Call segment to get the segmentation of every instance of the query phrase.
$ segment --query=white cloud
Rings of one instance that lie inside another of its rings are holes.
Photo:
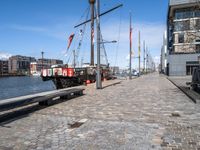
[[[3,52],[0,51],[0,60],[6,60],[13,55],[11,55],[11,54]]]

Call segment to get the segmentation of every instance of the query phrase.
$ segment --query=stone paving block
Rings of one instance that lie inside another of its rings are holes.
[[[184,149],[188,150],[200,148],[200,106],[191,102],[189,98],[163,76],[156,74],[150,74],[130,81],[125,79],[119,84],[105,88],[101,90],[95,90],[93,85],[87,87],[84,96],[73,99],[51,106],[42,108],[38,106],[37,110],[8,122],[0,125],[0,149],[8,149],[10,148],[18,150],[29,149],[77,149],[86,150],[91,149],[130,150],[140,150],[155,149],[161,150]],[[83,123],[80,125],[71,126],[77,123]],[[173,116],[173,113],[181,114]]]

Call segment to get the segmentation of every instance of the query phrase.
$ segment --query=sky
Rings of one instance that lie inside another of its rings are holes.
[[[39,58],[41,57],[41,51],[44,51],[44,58],[51,58],[62,59],[65,63],[72,60],[71,55],[71,50],[76,49],[81,38],[79,31],[83,30],[84,26],[76,29],[73,27],[77,24],[83,21],[87,18],[87,11],[89,7],[88,0],[11,0],[0,0],[0,58],[6,58],[12,55],[21,55]],[[144,39],[149,51],[157,63],[159,60],[163,34],[165,30],[168,0],[101,0],[100,11],[103,12],[117,5],[122,3],[123,7],[108,14],[101,17],[101,30],[103,38],[106,41],[116,40],[118,43],[109,43],[105,44],[106,51],[109,62],[111,66],[117,65],[125,69],[128,65],[129,41],[129,11],[132,15],[133,37],[133,50],[134,57],[138,57],[138,32],[141,31],[141,45]],[[89,30],[90,24],[87,23],[81,47],[79,51],[79,63],[82,59],[85,63],[90,61],[90,37]],[[67,52],[68,37],[73,33],[75,33],[75,37],[68,52]],[[136,58],[133,59],[133,67],[137,68],[138,63]],[[95,47],[95,57],[96,55],[96,45]],[[102,56],[102,62],[105,61]]]

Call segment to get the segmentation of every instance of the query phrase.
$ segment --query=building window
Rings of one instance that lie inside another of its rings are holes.
[[[194,69],[198,67],[198,65],[195,66],[191,65],[192,66],[188,65],[186,67],[186,75],[192,75],[192,74],[194,70]]]
[[[194,15],[194,11],[193,13],[192,9],[188,8],[189,9],[180,9],[175,11],[175,19],[181,19],[192,18]]]
[[[182,22],[178,21],[174,23],[174,30],[177,31],[183,31],[183,26]]]
[[[195,30],[200,30],[200,19],[196,19],[195,24]]]
[[[200,10],[199,9],[195,11],[195,17],[200,17]]]
[[[196,52],[199,53],[200,51],[200,44],[196,44]]]
[[[184,33],[180,33],[178,36],[178,43],[184,43]]]
[[[188,20],[184,21],[177,21],[174,23],[174,27],[175,31],[183,31],[190,30],[190,21]]]

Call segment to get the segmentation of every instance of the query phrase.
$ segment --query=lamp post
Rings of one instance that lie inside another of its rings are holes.
[[[109,66],[108,59],[107,58],[107,54],[105,49],[104,44],[107,44],[112,43],[110,44],[115,43],[118,41],[114,40],[112,41],[103,41],[99,43],[102,44],[103,44],[104,54],[105,54],[106,62],[107,66]]]
[[[99,18],[100,12],[100,1],[98,0],[96,2],[97,13],[96,16],[96,20],[97,26],[96,24],[97,32],[97,64],[96,79],[96,89],[102,89],[101,73],[100,58],[101,54],[100,56],[100,16]]]

